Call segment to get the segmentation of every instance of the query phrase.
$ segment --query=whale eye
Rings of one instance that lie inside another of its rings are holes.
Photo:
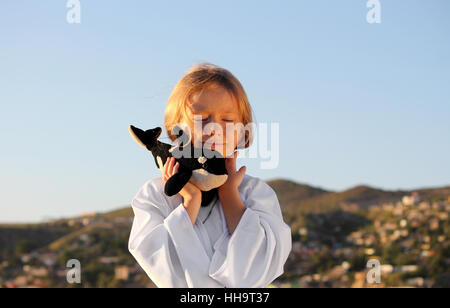
[[[201,164],[204,164],[205,163],[207,159],[203,156],[202,156],[198,158],[198,162]]]

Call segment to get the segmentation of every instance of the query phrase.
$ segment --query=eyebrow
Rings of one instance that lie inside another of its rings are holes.
[[[195,114],[202,113],[207,113],[211,111],[207,108],[203,109],[196,111],[193,110],[194,115]],[[236,113],[236,112],[228,110],[224,111],[221,112],[225,115],[235,115]]]

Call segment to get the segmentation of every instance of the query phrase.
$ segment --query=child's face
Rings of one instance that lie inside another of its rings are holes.
[[[194,94],[190,100],[191,108],[188,112],[192,138],[196,147],[203,147],[215,150],[222,154],[223,158],[232,154],[238,143],[238,134],[236,130],[230,130],[227,135],[227,124],[231,124],[240,123],[242,120],[239,113],[237,102],[229,92],[224,87],[212,87],[205,90],[201,93]]]

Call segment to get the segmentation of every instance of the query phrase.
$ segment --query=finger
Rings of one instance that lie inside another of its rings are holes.
[[[167,179],[167,178],[165,174],[165,167],[162,167],[161,172],[164,183]]]
[[[178,161],[175,165],[173,174],[176,174],[178,171],[179,166],[179,162]]]
[[[161,160],[158,160],[158,164],[160,172],[161,172],[162,176],[164,176],[164,165]]]
[[[158,167],[161,172],[163,172],[163,166],[164,166],[162,162],[162,160],[160,156],[157,156],[157,161]]]
[[[166,171],[167,167],[167,163],[166,162],[163,166],[162,170],[161,170],[164,181],[167,181]]]
[[[246,171],[246,166],[242,166],[237,173],[239,178],[239,179],[243,179],[244,176]]]
[[[167,158],[164,166],[164,175],[166,178],[167,180],[170,177],[168,173],[168,167],[170,162],[170,158]]]
[[[239,170],[238,173],[243,174],[245,174],[246,170],[246,166],[242,166]]]
[[[173,175],[173,169],[175,161],[176,160],[172,157],[171,156],[168,168],[168,173],[169,177]]]
[[[230,161],[230,166],[233,171],[236,171],[236,164],[237,156],[237,152],[234,152],[234,153]]]

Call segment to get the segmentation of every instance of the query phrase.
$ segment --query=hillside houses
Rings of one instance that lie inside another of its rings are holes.
[[[429,199],[413,194],[401,197],[362,208],[353,207],[351,211],[331,211],[307,213],[297,225],[298,229],[293,229],[292,251],[285,266],[285,273],[272,283],[270,287],[388,287],[392,286],[429,287],[436,283],[438,271],[445,272],[442,267],[450,268],[450,257],[445,247],[450,247],[449,229],[450,198],[437,198]],[[0,261],[0,287],[150,287],[154,285],[128,252],[127,244],[133,218],[128,216],[112,215],[99,215],[95,213],[85,213],[78,218],[55,221],[51,228],[61,226],[70,230],[46,246],[22,252],[10,258]],[[67,259],[80,259],[82,271],[82,285],[69,285],[66,279],[68,268],[66,267]],[[370,258],[380,261],[381,283],[375,284],[367,282],[367,262]]]

